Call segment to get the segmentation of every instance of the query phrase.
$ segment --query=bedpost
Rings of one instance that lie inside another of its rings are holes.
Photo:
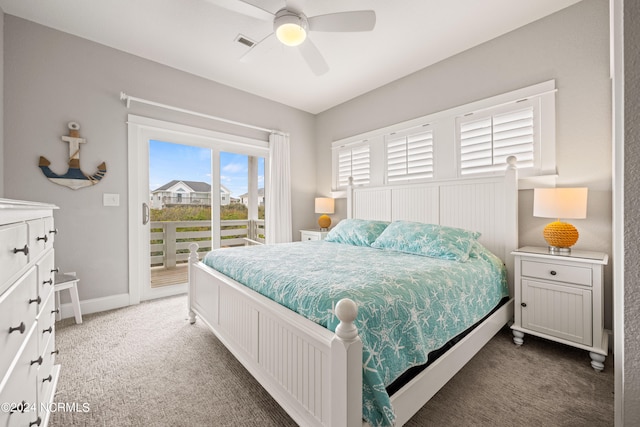
[[[512,298],[515,296],[514,291],[514,256],[510,253],[518,248],[519,231],[518,228],[518,183],[517,160],[515,156],[509,156],[506,161],[507,165],[505,176],[505,205],[507,210],[506,215],[506,244],[504,258],[507,266],[508,280],[510,296]]]
[[[192,310],[193,298],[194,297],[192,288],[195,284],[195,278],[194,265],[199,261],[197,251],[199,247],[197,243],[192,243],[188,246],[190,251],[188,261],[188,316],[190,324],[194,324],[196,320],[195,312]]]
[[[339,301],[335,307],[335,313],[340,322],[336,328],[335,335],[331,342],[331,427],[349,427],[362,426],[362,343],[356,327],[353,323],[357,316],[357,305],[350,299],[346,298]]]

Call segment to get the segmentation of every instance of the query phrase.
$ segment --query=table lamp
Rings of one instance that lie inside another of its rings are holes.
[[[562,253],[566,254],[570,253],[570,247],[574,245],[577,241],[579,236],[578,230],[572,225],[568,223],[560,221],[560,218],[569,219],[582,219],[586,218],[588,188],[536,188],[534,191],[534,203],[533,216],[537,217],[552,218],[556,218],[557,220],[548,224],[543,231],[543,235],[549,246],[550,253]]]
[[[320,226],[321,230],[325,230],[329,228],[331,224],[331,218],[327,214],[334,214],[334,198],[315,198],[315,213],[322,215],[318,219],[318,225]]]

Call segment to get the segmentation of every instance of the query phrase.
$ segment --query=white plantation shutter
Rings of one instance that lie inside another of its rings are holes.
[[[504,170],[507,157],[513,155],[518,159],[517,165],[519,169],[534,167],[535,134],[534,129],[534,110],[531,106],[503,113],[490,115],[480,118],[466,117],[459,121],[460,163],[460,170],[462,175],[499,171]]]
[[[345,188],[348,184],[349,177],[353,177],[353,185],[365,185],[370,183],[370,148],[368,144],[356,147],[347,147],[343,148],[338,151],[338,188]]]
[[[405,135],[401,135],[393,134],[388,136],[386,141],[387,175],[387,182],[397,182],[420,179],[433,178],[433,131],[429,130]]]

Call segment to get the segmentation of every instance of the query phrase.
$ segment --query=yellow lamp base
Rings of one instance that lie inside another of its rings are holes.
[[[318,220],[318,225],[319,225],[321,229],[327,229],[330,227],[331,223],[331,219],[328,215],[324,214],[320,216]]]
[[[557,250],[561,252],[566,251],[570,251],[570,247],[574,245],[578,240],[579,236],[578,230],[572,225],[568,223],[559,221],[555,221],[550,223],[544,228],[543,233],[544,238],[550,246],[550,250]]]

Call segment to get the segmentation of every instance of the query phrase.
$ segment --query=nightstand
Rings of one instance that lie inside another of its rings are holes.
[[[328,230],[312,229],[314,230],[308,229],[310,230],[300,230],[301,236],[301,241],[322,240],[326,237],[329,232]]]
[[[598,371],[603,370],[605,359],[608,353],[608,334],[604,329],[603,270],[608,261],[608,255],[603,253],[573,250],[567,255],[550,254],[546,248],[534,247],[524,247],[511,253],[515,256],[515,323],[511,326],[515,345],[522,345],[525,333],[551,340],[589,351],[592,367]]]

